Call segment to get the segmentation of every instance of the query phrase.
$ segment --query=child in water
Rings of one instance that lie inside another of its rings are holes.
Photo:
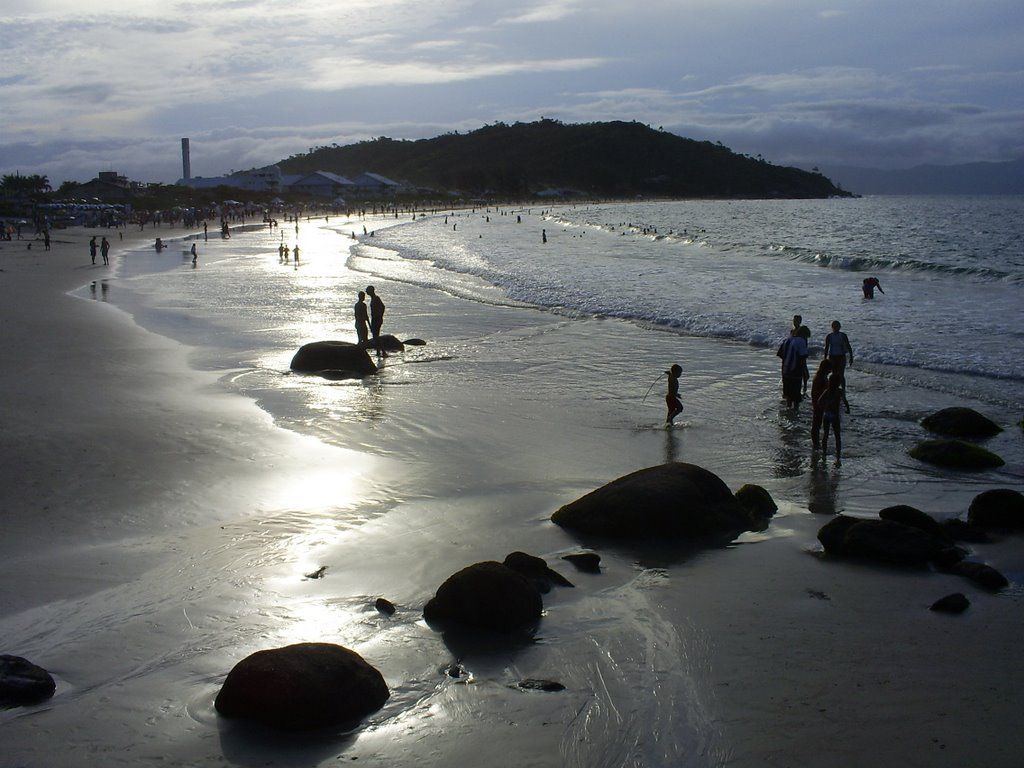
[[[667,373],[668,379],[666,399],[666,403],[668,410],[666,424],[672,425],[674,418],[684,410],[679,397],[679,377],[682,372],[681,366],[677,364],[673,364]]]
[[[822,449],[827,452],[827,446],[830,428],[835,432],[836,455],[837,459],[841,457],[841,431],[840,404],[844,405],[847,415],[851,411],[845,395],[845,391],[842,387],[842,379],[834,373],[828,378],[828,387],[815,404],[822,412],[823,430]]]

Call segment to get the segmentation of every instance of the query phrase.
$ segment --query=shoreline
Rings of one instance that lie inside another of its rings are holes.
[[[272,754],[284,762],[333,763],[339,756],[391,767],[481,754],[497,765],[513,751],[530,764],[622,764],[639,754],[652,766],[671,756],[654,736],[672,733],[673,749],[695,748],[691,765],[812,765],[828,754],[851,766],[877,761],[863,739],[884,743],[894,764],[952,766],[983,757],[987,765],[1011,766],[1024,745],[1014,723],[1024,701],[1013,670],[1024,564],[1013,539],[987,548],[1016,584],[1007,592],[987,597],[957,578],[821,560],[813,554],[814,531],[828,519],[789,499],[766,536],[747,535],[726,549],[664,558],[627,547],[601,551],[605,572],[597,578],[565,571],[578,587],[546,596],[542,643],[516,654],[467,655],[477,684],[438,683],[446,651],[441,638],[422,628],[418,609],[444,576],[463,565],[523,547],[564,570],[555,556],[581,545],[547,520],[553,498],[573,497],[599,476],[647,455],[715,451],[696,444],[698,434],[716,440],[719,414],[690,405],[714,396],[716,371],[684,375],[689,418],[697,428],[655,436],[637,429],[605,455],[588,458],[604,441],[606,413],[570,426],[546,425],[541,407],[518,395],[501,422],[482,420],[491,393],[469,391],[494,370],[507,375],[504,359],[483,360],[476,378],[448,390],[467,428],[478,427],[481,461],[504,432],[520,440],[516,416],[533,416],[522,430],[544,445],[557,433],[580,453],[546,471],[547,453],[516,457],[505,486],[491,485],[507,471],[497,466],[449,485],[429,475],[444,463],[428,456],[413,463],[335,446],[278,426],[254,399],[223,387],[224,372],[191,369],[186,346],[140,329],[123,311],[101,311],[69,293],[88,259],[88,229],[79,244],[49,262],[0,256],[1,319],[24,334],[5,334],[4,351],[25,364],[4,370],[7,437],[19,446],[0,470],[13,534],[0,545],[0,579],[21,588],[3,592],[0,615],[36,661],[60,675],[58,694],[40,718],[5,712],[0,719],[16,755],[41,756],[40,735],[74,732],[78,741],[100,747],[101,759],[143,764],[162,758],[195,763],[223,755],[240,763],[262,758],[257,747],[231,740],[231,728],[212,715],[210,703],[230,665],[249,649],[324,637],[349,642],[384,672],[394,699],[348,742],[282,747]],[[938,502],[959,508],[972,490],[949,496],[949,482],[940,478],[910,483],[899,476],[861,479],[935,513]],[[570,686],[565,698],[506,698],[511,673],[557,675]],[[524,334],[583,336],[603,321],[544,318],[524,324]],[[613,361],[587,373],[609,375],[635,351],[633,330],[604,325]],[[785,478],[785,455],[761,468],[783,488],[809,482],[808,495],[830,496],[830,476]],[[963,618],[930,615],[926,605],[953,589],[969,592],[975,605]],[[87,614],[98,638],[63,637],[60,623],[77,602]],[[721,371],[759,364],[758,352],[739,347],[718,355]],[[397,620],[385,622],[364,607],[377,592],[401,605]],[[114,720],[131,720],[123,735],[105,721],[111,685],[121,690]],[[40,511],[69,509],[65,529],[41,526]],[[414,413],[383,412],[390,431],[417,424]],[[687,360],[715,348],[712,340],[679,341]],[[725,479],[760,482],[753,467],[738,467]],[[303,582],[302,575],[326,563],[328,578]],[[393,386],[418,369],[394,367]],[[421,438],[444,451],[447,433]],[[872,497],[867,487],[853,511],[866,511]],[[139,665],[156,667],[150,679],[133,676]],[[392,485],[376,481],[384,473],[405,473]],[[462,525],[472,514],[488,521],[471,529]],[[494,540],[493,531],[514,533],[512,540]],[[595,688],[595,670],[608,688]]]

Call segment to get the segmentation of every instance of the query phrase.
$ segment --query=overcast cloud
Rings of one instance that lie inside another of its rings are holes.
[[[181,176],[180,137],[191,138],[193,175],[211,176],[272,163],[315,146],[350,143],[378,136],[421,138],[493,123],[553,118],[568,122],[634,120],[692,138],[715,141],[776,163],[806,166],[844,164],[890,168],[1024,158],[1024,19],[1019,0],[934,0],[926,4],[870,0],[633,0],[524,0],[516,3],[477,0],[306,0],[301,4],[251,0],[184,2],[145,0],[6,0],[0,64],[0,173],[43,173],[54,183],[93,178],[99,170],[116,170],[135,180],[173,182]]]

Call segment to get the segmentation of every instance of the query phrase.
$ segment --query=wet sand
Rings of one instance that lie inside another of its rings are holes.
[[[461,429],[478,436],[479,464],[463,465],[458,483],[442,416],[418,438],[438,447],[410,464],[326,444],[277,427],[253,402],[228,392],[217,375],[190,369],[186,347],[144,331],[112,306],[66,294],[110,271],[89,263],[87,239],[99,229],[56,232],[52,251],[5,242],[0,250],[4,462],[0,463],[5,531],[0,544],[0,636],[15,640],[0,651],[27,656],[58,677],[58,695],[41,707],[0,713],[4,765],[299,764],[465,765],[1015,766],[1024,747],[1018,719],[1024,708],[1024,674],[1018,651],[1024,565],[1019,538],[988,545],[982,554],[1016,582],[1001,595],[989,595],[955,577],[825,561],[816,553],[815,532],[826,519],[786,501],[767,535],[745,535],[730,549],[672,555],[628,547],[604,551],[601,576],[578,574],[557,558],[580,544],[546,521],[552,509],[642,460],[652,464],[677,450],[642,433],[600,451],[604,435],[588,425],[546,425],[541,394],[510,393],[501,423],[485,420],[490,393],[441,381]],[[258,648],[320,638],[348,644],[383,671],[393,698],[357,735],[310,741],[260,740],[215,716],[211,701],[232,663]],[[549,594],[539,642],[526,648],[475,651],[449,647],[418,618],[423,603],[446,575],[472,561],[499,557],[515,548],[544,556],[578,586]],[[950,514],[962,509],[974,491],[941,479],[920,483],[897,477],[868,480],[837,503],[853,513],[899,501]],[[692,405],[702,383],[689,378],[689,426],[678,437],[680,459],[713,459],[731,486],[753,478],[742,446],[720,445],[722,414],[700,414]],[[695,339],[685,354],[722,367],[707,378],[709,401],[716,379],[744,364]],[[927,605],[952,590],[968,593],[973,607],[961,618],[930,613]],[[553,677],[567,686],[565,694],[525,694],[510,687],[522,677]],[[555,446],[492,463],[484,446],[499,440],[512,447]],[[165,229],[127,233],[114,247],[188,234]],[[369,607],[382,594],[401,606],[395,620],[385,620]],[[837,505],[827,472],[807,492]],[[456,658],[472,677],[454,681],[439,671]],[[556,431],[576,448],[557,458]],[[473,527],[462,527],[466,509],[484,510]],[[305,581],[302,575],[327,564],[327,578]],[[393,487],[378,480],[403,474]]]

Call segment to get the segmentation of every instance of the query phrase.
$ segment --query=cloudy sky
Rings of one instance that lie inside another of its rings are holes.
[[[919,164],[1009,160],[1024,157],[1024,7],[1019,0],[547,0],[309,0],[299,3],[264,0],[4,0],[3,44],[0,48],[0,173],[43,173],[55,187],[64,180],[87,180],[102,170],[116,170],[135,180],[173,182],[181,176],[180,138],[190,137],[193,175],[213,176],[268,164],[319,145],[347,144],[373,137],[421,138],[493,123],[553,118],[566,122],[634,120],[692,138],[714,141],[779,164],[900,168]]]

